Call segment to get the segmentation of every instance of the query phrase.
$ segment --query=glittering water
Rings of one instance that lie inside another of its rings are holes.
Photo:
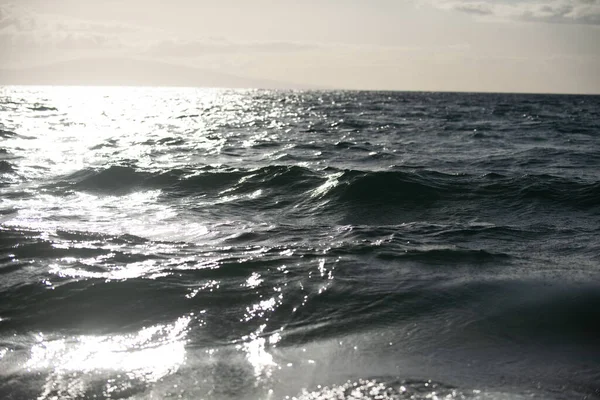
[[[7,399],[161,399],[165,398],[254,399],[529,399],[600,398],[600,178],[600,97],[493,94],[244,91],[201,89],[4,87],[0,93],[0,394]]]

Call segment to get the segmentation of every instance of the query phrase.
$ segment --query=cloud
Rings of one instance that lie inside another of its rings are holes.
[[[254,53],[282,53],[302,51],[315,49],[321,46],[317,44],[296,42],[275,41],[249,42],[232,41],[223,39],[189,40],[185,40],[172,39],[159,41],[149,45],[145,53],[152,56],[189,57],[193,57],[211,54]]]
[[[34,19],[27,15],[20,13],[14,6],[10,5],[0,5],[0,30],[13,30],[21,32],[28,31],[32,31],[36,29],[36,24]]]
[[[600,25],[600,0],[550,0],[545,2],[528,0],[521,1],[509,0],[494,1],[490,0],[430,0],[429,2],[438,8],[463,12],[483,16],[492,16],[501,18],[545,22]]]
[[[110,52],[118,52],[131,56],[163,58],[190,58],[211,55],[255,54],[275,53],[275,54],[299,52],[320,48],[319,44],[288,41],[233,41],[220,38],[181,38],[163,31],[159,28],[146,28],[109,21],[92,21],[56,15],[46,12],[35,11],[21,6],[0,4],[0,46],[3,54],[22,54],[37,52],[53,53],[58,58],[81,56],[83,52],[91,53],[96,52],[100,55]]]
[[[123,38],[136,35],[141,36],[134,27],[115,23],[100,23],[74,19],[69,19],[56,15],[32,12],[26,8],[6,4],[0,6],[0,45],[4,51],[20,51],[34,50],[42,48],[46,50],[53,49],[91,50],[108,49],[118,49],[123,47]]]

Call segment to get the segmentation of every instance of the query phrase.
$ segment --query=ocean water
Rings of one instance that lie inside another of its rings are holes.
[[[0,95],[0,398],[18,399],[600,399],[600,96],[316,91],[125,88],[2,87]]]

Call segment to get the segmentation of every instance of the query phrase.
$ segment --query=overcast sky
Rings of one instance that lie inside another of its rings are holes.
[[[357,89],[493,91],[600,93],[600,0],[500,1],[476,0],[252,0],[102,0],[0,0],[0,68],[27,68],[60,61],[91,57],[112,60],[131,58],[209,69],[238,76],[325,87]]]

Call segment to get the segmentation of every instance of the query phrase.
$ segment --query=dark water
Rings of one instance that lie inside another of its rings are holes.
[[[594,399],[600,394],[600,97],[500,94],[230,91],[224,90],[100,88],[4,88],[0,92],[0,392],[5,399],[201,399],[365,398],[374,399]]]

